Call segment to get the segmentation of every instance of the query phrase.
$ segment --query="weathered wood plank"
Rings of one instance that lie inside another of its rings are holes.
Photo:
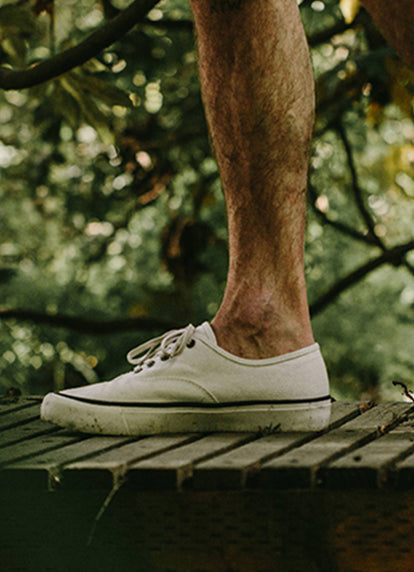
[[[323,484],[324,473],[321,468],[345,454],[353,451],[371,441],[393,427],[411,409],[411,405],[406,403],[396,403],[392,404],[380,404],[364,413],[356,418],[308,443],[264,464],[259,476],[259,486],[282,488],[306,488]]]
[[[200,435],[196,434],[166,434],[142,438],[106,452],[99,454],[88,460],[70,463],[62,468],[62,485],[66,487],[82,487],[111,486],[117,483],[119,478],[123,477],[132,463],[147,459],[194,441],[198,442]]]
[[[414,451],[407,451],[407,455],[405,455],[403,459],[397,461],[391,469],[389,479],[392,479],[394,487],[398,489],[414,489]],[[412,414],[407,421],[396,429],[405,432],[408,430],[410,434],[414,431],[414,414]]]
[[[4,448],[4,447],[13,445],[21,441],[35,438],[41,435],[58,431],[60,429],[53,424],[42,421],[37,418],[34,420],[2,431],[0,442],[0,449]]]
[[[157,488],[164,489],[181,487],[185,481],[191,478],[195,464],[238,447],[246,443],[257,439],[257,435],[249,433],[216,433],[166,452],[149,459],[133,463],[129,468],[128,475],[128,485],[141,488]]]
[[[267,458],[272,457],[315,437],[315,433],[291,433],[287,432],[263,437],[217,457],[198,464],[193,471],[193,487],[199,490],[216,489],[237,489],[245,486],[248,473],[254,470],[259,470],[260,466]]]
[[[17,398],[2,397],[0,400],[0,415],[6,414],[17,410],[32,406],[37,403],[40,406],[42,399],[41,397],[15,397]]]
[[[21,408],[9,410],[0,416],[0,431],[2,432],[8,428],[14,427],[20,424],[26,423],[39,417],[40,411],[40,403],[35,403]]]
[[[331,406],[331,415],[330,419],[329,428],[331,430],[341,425],[367,411],[369,407],[369,405],[365,403],[343,402],[333,402]]]
[[[0,451],[0,467],[5,465],[25,459],[47,451],[56,450],[68,444],[77,442],[86,437],[63,431],[65,430],[60,430],[54,433],[43,435],[35,439],[26,440],[18,443],[14,446],[5,448]]]
[[[57,466],[83,459],[90,458],[95,454],[104,452],[115,448],[130,440],[124,437],[108,436],[103,436],[95,437],[85,438],[52,450],[45,451],[33,457],[16,462],[10,466],[15,470],[20,470],[33,469],[37,467],[46,469],[52,466]]]
[[[286,432],[270,435],[263,437],[229,452],[199,464],[193,470],[193,486],[198,489],[221,488],[239,488],[245,486],[248,479],[258,471],[263,463],[272,458],[313,439],[320,438],[318,433],[310,432],[300,432],[290,433]],[[332,406],[330,427],[336,427],[361,414],[359,404],[339,403],[334,402]]]
[[[391,431],[391,432],[344,456],[324,468],[324,482],[328,488],[351,488],[355,489],[383,487],[390,483],[391,475],[390,466],[402,456],[414,451],[414,431],[404,433]]]
[[[397,425],[405,420],[407,415],[413,408],[412,403],[402,402],[394,402],[390,403],[381,403],[372,407],[355,419],[343,426],[344,429],[349,428],[352,430],[355,428],[362,429],[366,428],[371,429],[376,426],[380,430],[388,428],[393,424]]]
[[[53,488],[59,486],[61,478],[60,466],[74,461],[90,458],[95,454],[114,449],[126,441],[125,437],[100,436],[96,437],[86,438],[76,442],[66,444],[57,449],[47,451],[21,461],[9,464],[3,470],[2,479],[9,479],[10,483],[18,483],[19,487],[29,486],[33,487],[36,482],[36,487],[49,488]]]

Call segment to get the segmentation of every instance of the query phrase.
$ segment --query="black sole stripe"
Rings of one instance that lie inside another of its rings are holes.
[[[220,403],[181,402],[170,403],[152,402],[108,402],[59,393],[56,395],[77,401],[91,404],[101,406],[132,407],[139,408],[151,407],[156,408],[189,408],[212,409],[221,409],[229,407],[263,405],[284,405],[295,404],[316,403],[331,400],[330,395],[305,399],[289,400],[268,400],[246,401],[240,401]]]

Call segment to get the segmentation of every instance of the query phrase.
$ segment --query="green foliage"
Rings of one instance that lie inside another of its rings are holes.
[[[110,377],[125,369],[123,356],[128,349],[156,332],[159,327],[105,333],[87,331],[88,320],[113,320],[121,318],[148,318],[178,325],[210,319],[217,310],[225,284],[227,264],[226,221],[218,171],[209,146],[198,81],[197,58],[189,5],[185,0],[167,0],[153,8],[145,22],[89,63],[34,89],[0,93],[0,290],[2,308],[38,311],[34,323],[17,318],[0,321],[0,383],[4,390],[13,385],[33,394]],[[312,50],[318,97],[318,112],[311,166],[306,261],[309,296],[311,304],[339,280],[382,252],[381,244],[387,248],[411,241],[414,210],[413,75],[393,55],[364,12],[346,11],[348,26],[336,31],[345,22],[337,0],[302,2],[301,10]],[[336,397],[398,398],[398,390],[391,387],[393,378],[411,384],[414,299],[413,271],[409,256],[375,271],[337,297],[314,317],[315,333],[327,359]],[[42,4],[4,2],[0,8],[0,64],[18,68],[29,65],[79,41],[105,19],[99,2],[56,1]],[[47,324],[47,316],[77,316],[80,328],[56,328]],[[375,242],[357,200],[358,192],[372,223]],[[127,1],[102,4],[122,10]]]

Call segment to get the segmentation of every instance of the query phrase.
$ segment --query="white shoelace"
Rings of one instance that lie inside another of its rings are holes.
[[[190,324],[185,328],[170,331],[160,336],[146,342],[140,345],[128,352],[127,357],[128,362],[134,366],[134,372],[138,373],[142,370],[144,365],[150,363],[155,358],[171,358],[181,353],[184,349],[192,340],[196,328]]]

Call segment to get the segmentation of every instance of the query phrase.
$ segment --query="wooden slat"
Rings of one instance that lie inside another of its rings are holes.
[[[248,478],[259,470],[263,463],[272,458],[313,439],[320,438],[316,432],[279,433],[263,437],[229,452],[199,464],[193,470],[193,486],[198,489],[221,488],[239,488],[245,486]],[[331,420],[331,427],[336,427],[360,414],[359,404],[334,403],[332,407]]]
[[[197,463],[241,446],[247,442],[257,439],[254,434],[234,433],[216,433],[204,437],[204,438],[163,453],[152,458],[134,463],[130,466],[128,474],[128,485],[143,488],[180,488],[184,482],[192,477],[194,467]]]
[[[338,427],[360,415],[362,413],[368,411],[369,405],[365,403],[341,402],[333,402],[331,408],[331,414],[329,426],[329,429],[333,429]]]
[[[12,463],[28,458],[33,457],[38,454],[48,451],[56,450],[68,444],[78,442],[85,437],[64,431],[63,429],[54,433],[40,436],[39,438],[22,441],[11,447],[6,447],[0,451],[0,466]]]
[[[388,477],[392,482],[394,487],[398,489],[414,489],[414,451],[407,450],[407,454],[403,456],[403,459],[397,461],[390,469]],[[408,421],[399,426],[396,430],[400,430],[404,435],[408,430],[411,440],[411,444],[414,445],[414,413],[409,417]]]
[[[63,486],[72,487],[78,486],[83,487],[114,485],[119,477],[124,475],[131,464],[163,453],[167,451],[194,441],[198,441],[200,436],[196,434],[166,434],[142,438],[106,452],[99,454],[88,460],[71,463],[63,467],[62,474],[62,480]]]
[[[373,488],[385,486],[393,474],[389,474],[388,468],[402,456],[414,450],[414,430],[406,433],[391,432],[329,464],[324,470],[324,480],[328,488]]]
[[[107,450],[116,448],[127,440],[125,437],[102,436],[83,439],[52,450],[46,451],[42,453],[8,465],[3,471],[2,478],[11,480],[9,482],[18,482],[20,487],[29,486],[34,486],[46,488],[52,488],[59,485],[61,480],[60,467],[64,464],[91,457],[95,454],[100,453]]]
[[[42,399],[41,397],[19,397],[11,399],[12,398],[4,397],[0,399],[0,416],[23,408],[29,407],[37,403],[40,406]]]
[[[414,454],[410,454],[409,456],[402,461],[397,463],[396,465],[396,469],[398,470],[409,469],[409,470],[414,472]]]
[[[40,403],[35,403],[22,408],[18,408],[17,410],[10,410],[6,413],[0,416],[0,431],[2,432],[8,428],[14,427],[20,424],[26,423],[39,417],[40,411]],[[0,441],[1,443],[1,436]]]
[[[253,470],[258,470],[264,460],[309,440],[314,437],[315,433],[290,433],[286,432],[263,437],[229,452],[199,464],[193,470],[193,488],[205,490],[213,489],[237,489],[245,486],[247,474]]]
[[[321,467],[354,450],[379,436],[398,422],[398,418],[404,415],[411,409],[411,405],[404,403],[397,403],[393,404],[380,404],[338,428],[323,435],[317,439],[264,464],[260,473],[259,482],[261,486],[280,488],[305,488],[322,484],[321,480],[324,474],[319,471]]]
[[[4,447],[13,445],[21,441],[35,438],[45,434],[56,432],[60,429],[53,424],[42,421],[37,418],[34,420],[26,423],[6,430],[3,430],[0,439],[0,449],[4,448]]]
[[[46,451],[35,456],[12,464],[14,470],[21,470],[32,469],[36,467],[46,469],[51,466],[57,466],[77,461],[78,460],[91,457],[95,454],[117,447],[130,440],[124,437],[107,436],[92,437],[83,439],[52,450]]]

